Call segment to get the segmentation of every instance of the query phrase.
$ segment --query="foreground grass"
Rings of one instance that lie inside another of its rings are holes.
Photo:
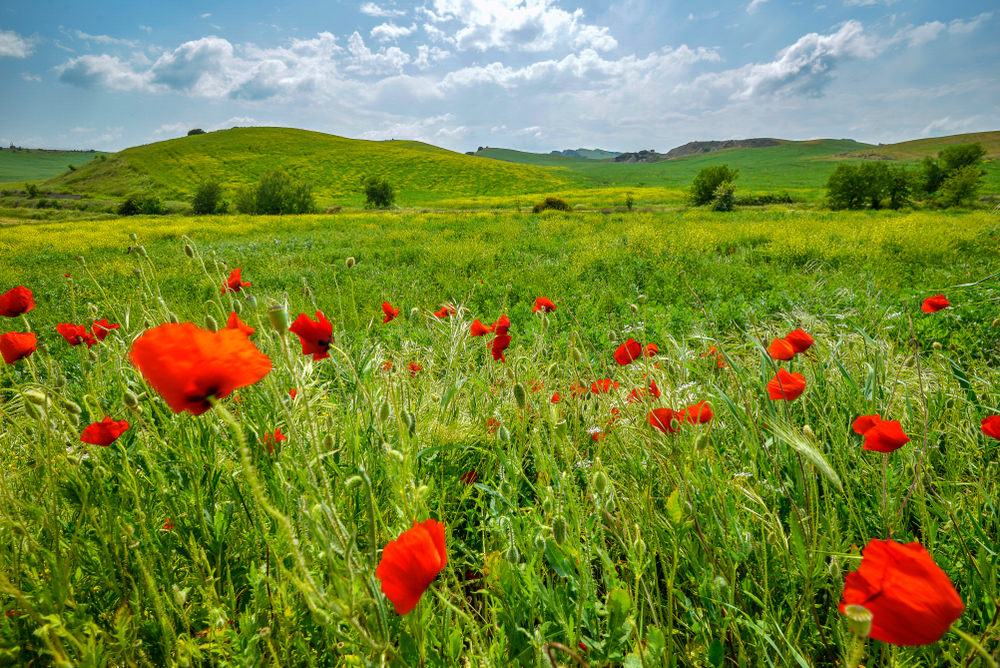
[[[28,284],[39,304],[26,318],[43,345],[26,363],[2,367],[0,438],[7,446],[0,479],[0,589],[8,615],[0,623],[0,652],[9,663],[360,665],[540,665],[574,661],[561,644],[592,665],[831,665],[845,656],[851,641],[837,610],[845,573],[858,567],[858,548],[874,537],[921,541],[954,582],[967,608],[958,624],[995,652],[997,639],[997,444],[978,433],[979,418],[998,409],[996,286],[987,277],[996,272],[997,219],[986,214],[822,214],[776,209],[722,216],[701,212],[619,215],[416,214],[148,219],[6,226],[0,239],[0,288]],[[223,322],[232,309],[258,330],[252,339],[275,363],[270,375],[222,405],[200,417],[171,414],[125,359],[132,337],[168,319]],[[395,616],[373,576],[380,548],[417,520],[429,517],[447,526],[448,565],[409,616]],[[760,345],[801,326],[817,337],[814,352],[791,363],[808,378],[805,395],[788,405],[769,401],[762,389],[775,370]],[[321,308],[335,323],[333,356],[314,364],[269,325],[266,307],[287,304],[291,316]],[[946,665],[972,658],[967,646],[951,634],[922,649],[872,644],[866,665]],[[885,458],[863,450],[849,423],[867,412],[900,420],[912,443]],[[715,420],[668,437],[650,429],[645,416],[651,406],[684,407],[703,398],[713,402]],[[90,351],[70,347],[53,331],[57,322],[87,322],[105,316],[123,327]],[[509,314],[514,340],[502,365],[467,330],[473,317],[488,322]],[[109,449],[79,444],[80,429],[106,414],[133,424]],[[660,356],[617,369],[610,354],[627,336],[659,344]],[[621,384],[615,393],[574,397],[569,386],[611,377]],[[253,298],[218,292],[224,275],[239,265]],[[954,307],[931,316],[918,311],[921,299],[944,290]],[[628,403],[626,396],[653,378],[664,395],[654,403]],[[539,294],[551,297],[559,307],[544,323],[530,309]],[[382,327],[379,305],[386,298],[405,315]],[[261,441],[278,427],[290,438],[271,454]],[[451,321],[429,316],[443,302],[463,307]],[[706,352],[713,344],[730,361],[722,370]],[[479,474],[474,486],[460,480],[471,469]],[[424,368],[411,378],[408,361]]]

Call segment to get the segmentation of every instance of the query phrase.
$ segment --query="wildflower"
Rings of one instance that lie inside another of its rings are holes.
[[[189,323],[178,324],[168,323],[146,331],[133,344],[128,357],[155,390],[160,394],[175,413],[187,410],[194,415],[200,415],[211,408],[210,398],[225,398],[236,389],[256,383],[269,373],[272,367],[271,362],[243,333],[231,329],[209,332]]]
[[[171,518],[167,518],[162,528],[163,531],[170,531],[174,529],[174,524]]]
[[[878,424],[882,422],[881,416],[877,414],[872,415],[861,415],[852,422],[852,430],[859,435],[864,435],[869,430]]]
[[[591,439],[595,442],[599,442],[603,441],[606,437],[605,433],[598,430],[598,431],[591,433]]]
[[[538,297],[535,301],[533,309],[533,312],[552,312],[556,310],[555,304],[547,297]]]
[[[331,343],[332,335],[332,323],[328,321],[321,311],[316,311],[316,318],[315,322],[304,314],[300,314],[288,329],[300,337],[302,348],[302,354],[307,355],[312,354],[314,362],[329,357],[328,351]]]
[[[682,411],[684,417],[691,425],[700,424],[705,424],[712,420],[714,415],[711,407],[705,399]]]
[[[561,399],[560,393],[556,392],[551,397],[550,402],[553,403],[559,403]]]
[[[80,325],[65,323],[61,323],[57,325],[56,329],[71,346],[76,346],[84,343],[89,347],[97,343],[97,339],[94,338],[86,328]]]
[[[251,282],[241,282],[241,268],[237,268],[232,270],[228,279],[223,284],[221,292],[223,295],[227,292],[238,292],[244,287],[251,287]]]
[[[609,392],[613,389],[617,389],[620,385],[616,382],[609,378],[598,380],[593,382],[591,386],[591,392],[594,394],[604,394]]]
[[[511,324],[509,319],[506,315],[501,315],[492,327],[493,331],[498,335],[507,335]]]
[[[858,605],[868,610],[873,618],[869,637],[892,644],[909,646],[930,644],[937,641],[960,616],[965,606],[948,577],[935,563],[924,547],[916,542],[901,544],[894,541],[873,539],[864,547],[860,568],[847,575],[840,610],[843,614],[847,605]]]
[[[391,360],[386,360],[382,365],[382,370],[388,372],[393,368],[393,361]]]
[[[492,417],[487,420],[487,434],[493,434],[496,430],[497,426],[499,425],[499,421]]]
[[[408,362],[407,368],[410,372],[411,378],[417,376],[415,375],[424,368],[415,362]]]
[[[768,394],[771,400],[782,400],[792,401],[799,397],[804,390],[806,384],[805,377],[800,373],[790,373],[784,369],[780,369],[777,374],[767,385]]]
[[[6,364],[12,364],[31,355],[36,350],[37,342],[37,336],[33,333],[8,332],[0,335],[0,354]]]
[[[983,434],[994,439],[1000,440],[1000,415],[992,415],[985,418],[981,421],[981,429]],[[2,348],[2,341],[0,341],[0,348]]]
[[[880,421],[864,432],[864,450],[875,451],[886,453],[893,452],[910,441],[909,437],[903,432],[899,421]]]
[[[237,313],[233,310],[228,317],[226,329],[236,330],[242,332],[249,338],[255,332],[255,328],[251,327],[240,319]]]
[[[386,301],[382,303],[382,309],[385,316],[382,324],[385,324],[396,318],[399,314],[399,308],[393,308],[389,302]]]
[[[478,472],[473,469],[464,474],[460,477],[460,481],[467,486],[475,484],[478,480]]]
[[[768,349],[769,355],[774,359],[786,361],[792,360],[795,356],[796,352],[792,345],[784,339],[776,339],[773,340]]]
[[[498,360],[502,362],[506,361],[503,353],[508,347],[511,341],[511,337],[508,334],[504,333],[502,334],[497,334],[491,345],[491,353],[494,360]]]
[[[34,309],[35,304],[31,290],[23,286],[17,286],[0,296],[0,316],[11,317],[16,317]]]
[[[92,336],[98,341],[104,341],[108,333],[112,330],[119,329],[121,325],[115,324],[110,324],[106,317],[101,319],[94,321],[92,327]]]
[[[810,335],[801,329],[796,329],[786,335],[785,340],[794,350],[796,354],[805,352],[815,343],[815,339]]]
[[[129,428],[129,424],[126,420],[114,421],[106,414],[104,418],[101,422],[91,424],[85,428],[80,437],[80,441],[85,443],[107,447]]]
[[[530,389],[532,392],[536,392],[541,391],[544,387],[544,383],[543,383],[537,379],[531,380]]]
[[[397,614],[405,615],[413,609],[426,589],[447,563],[444,526],[432,518],[420,523],[414,522],[413,527],[405,531],[395,540],[388,543],[383,550],[382,557],[376,569],[376,576],[381,582],[381,589],[392,603]]]
[[[570,385],[569,391],[573,396],[578,397],[586,394],[589,390],[583,385],[575,382]]]
[[[642,345],[630,337],[626,342],[618,347],[614,354],[614,358],[617,364],[624,366],[629,364],[642,355]]]
[[[454,306],[448,305],[442,305],[440,309],[432,314],[436,317],[440,319],[446,318],[457,313],[457,311]]]
[[[657,344],[653,343],[648,343],[644,349],[644,355],[647,357],[652,357],[656,356],[659,352]]]
[[[279,427],[273,434],[269,433],[264,433],[263,444],[268,450],[269,455],[273,453],[277,443],[288,440],[287,436],[283,435]]]
[[[922,304],[921,310],[927,313],[933,313],[950,306],[950,301],[941,294],[925,299]]]
[[[649,412],[648,417],[649,424],[655,429],[663,433],[668,434],[676,433],[679,429],[679,422],[678,415],[673,409],[667,408],[657,408]]]
[[[296,399],[297,395],[297,389],[292,387],[289,391],[289,394],[292,400]]]
[[[493,332],[493,327],[485,325],[479,321],[481,320],[475,319],[472,324],[470,330],[471,336],[478,337]]]

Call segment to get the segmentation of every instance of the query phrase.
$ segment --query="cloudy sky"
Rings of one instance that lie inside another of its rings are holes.
[[[206,2],[143,2],[20,0],[0,6],[0,142],[32,147],[117,149],[179,136],[195,126],[208,130],[249,125],[300,127],[354,138],[417,139],[464,152],[485,144],[535,151],[583,147],[617,150],[668,149],[687,141],[768,136],[796,139],[846,137],[875,143],[1000,128],[1000,6],[993,0],[834,0],[824,2],[644,0],[350,0]]]

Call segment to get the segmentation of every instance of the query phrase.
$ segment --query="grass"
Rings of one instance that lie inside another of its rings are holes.
[[[22,187],[25,181],[37,181],[50,178],[68,171],[70,164],[81,167],[103,153],[98,151],[67,151],[36,149],[0,149],[0,184],[7,183]]]
[[[620,214],[366,213],[331,216],[172,218],[13,225],[0,234],[0,288],[23,283],[35,291],[37,309],[4,326],[37,331],[42,345],[31,358],[2,368],[0,379],[0,524],[1,660],[14,664],[524,665],[833,665],[848,655],[853,641],[837,609],[845,574],[858,568],[859,548],[875,537],[920,541],[955,585],[966,607],[957,625],[997,653],[998,444],[979,433],[979,420],[999,406],[996,263],[1000,220],[987,213],[823,213],[772,208],[723,216],[701,211]],[[125,358],[135,335],[168,319],[223,322],[233,309],[257,330],[251,339],[275,364],[269,375],[201,416],[173,415]],[[395,615],[374,574],[382,547],[415,521],[431,517],[446,525],[448,564],[406,617]],[[769,401],[762,389],[776,368],[761,346],[799,326],[816,336],[816,347],[787,365],[808,379],[804,396],[787,404]],[[946,633],[938,643],[905,648],[869,641],[865,666],[966,664],[975,654],[956,634]],[[290,316],[322,309],[334,323],[332,357],[316,362],[300,354],[296,337],[272,329],[266,308],[286,305]],[[862,449],[849,424],[862,413],[900,420],[912,442],[885,458]],[[704,398],[713,403],[714,420],[667,436],[651,429],[646,414],[653,406],[685,407]],[[68,347],[54,324],[106,316],[123,327],[91,350]],[[490,323],[503,312],[513,321],[506,364],[492,361],[485,341],[467,336],[473,317]],[[107,449],[79,443],[79,432],[106,413],[132,427]],[[617,368],[611,354],[628,337],[659,344],[660,355]],[[611,377],[622,385],[610,394],[574,397],[570,385]],[[243,293],[219,293],[223,277],[236,266],[253,285]],[[626,395],[653,378],[663,394],[657,401],[629,402]],[[918,310],[923,297],[946,292],[953,306],[933,315]],[[530,311],[539,294],[559,305],[544,321]],[[290,439],[269,453],[262,436],[280,428]],[[400,307],[401,318],[382,326],[381,301]],[[442,302],[461,307],[450,321],[430,316]],[[724,370],[706,352],[714,344],[730,363]],[[473,486],[460,481],[472,469],[479,475]],[[424,367],[411,378],[406,362]]]

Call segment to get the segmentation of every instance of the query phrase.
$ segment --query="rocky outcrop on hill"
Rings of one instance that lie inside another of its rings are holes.
[[[665,154],[666,159],[678,158],[690,155],[735,148],[760,148],[780,145],[782,142],[776,139],[768,138],[751,138],[751,139],[716,141],[694,141],[672,149]]]

